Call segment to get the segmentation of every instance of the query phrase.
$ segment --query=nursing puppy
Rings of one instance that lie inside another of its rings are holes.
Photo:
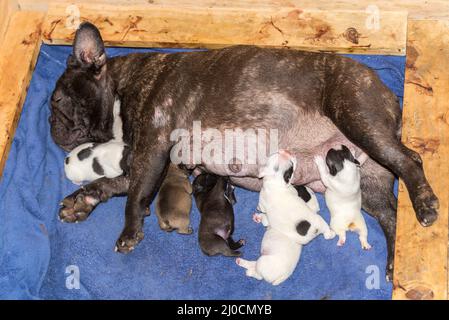
[[[321,157],[316,157],[315,162],[319,170],[322,182],[326,186],[325,199],[331,215],[330,227],[335,231],[339,238],[337,245],[340,246],[344,245],[346,238],[346,231],[350,230],[358,233],[360,242],[363,249],[367,250],[371,248],[367,240],[367,229],[365,221],[361,212],[362,202],[362,198],[360,186],[360,163],[352,154],[346,146],[342,145],[342,150],[329,149],[325,160]]]
[[[192,203],[192,186],[189,180],[189,172],[172,163],[170,163],[166,176],[159,190],[156,200],[156,215],[158,218],[159,225],[162,230],[170,232],[175,230],[180,234],[191,234],[193,231],[190,225],[190,214]]]
[[[312,189],[306,186],[302,185],[294,186],[297,192],[297,195],[306,203],[308,207],[314,211],[316,214],[320,210],[319,203],[315,194],[312,190]]]
[[[319,208],[315,195],[308,194],[310,189],[300,189],[300,193],[290,183],[297,162],[288,152],[282,151],[270,157],[268,164],[262,171],[260,175],[263,179],[263,185],[260,194],[258,209],[263,214],[254,214],[253,219],[257,222],[261,222],[267,229],[262,240],[261,255],[257,261],[250,261],[239,258],[235,261],[238,265],[246,269],[246,275],[261,280],[263,279],[273,285],[278,285],[287,279],[295,269],[300,257],[302,246],[308,243],[318,235],[322,233],[327,240],[333,238],[335,234],[317,212]],[[308,199],[307,193],[310,197],[308,206],[302,197]]]
[[[231,238],[234,230],[234,218],[233,205],[236,201],[234,193],[234,188],[226,178],[211,174],[203,173],[196,177],[193,183],[193,192],[197,206],[201,214],[201,220],[199,228],[199,242],[201,250],[207,255],[211,256],[219,254],[227,256],[239,256],[241,252],[237,251],[244,243],[243,239],[236,242]]]
[[[113,178],[122,175],[126,168],[126,160],[129,149],[123,142],[112,141],[100,144],[90,143],[83,144],[74,149],[65,159],[64,168],[67,178],[72,181],[72,183],[80,185],[84,182],[90,182],[102,177]]]

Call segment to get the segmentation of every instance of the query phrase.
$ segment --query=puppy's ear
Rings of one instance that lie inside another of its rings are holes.
[[[337,167],[336,169],[335,165],[331,164],[333,165],[328,165],[329,171],[329,173],[333,176],[335,176],[338,172]]]
[[[237,202],[236,199],[234,192],[234,187],[228,180],[225,190],[224,197],[228,200],[231,205],[233,205]]]
[[[195,195],[196,194],[203,191],[204,188],[203,187],[201,183],[202,178],[201,175],[198,175],[194,180],[192,184],[192,191]]]
[[[72,66],[77,66],[86,69],[94,70],[99,76],[106,66],[106,55],[104,47],[104,44],[99,31],[94,25],[88,22],[85,22],[81,24],[76,32],[73,47],[73,53],[71,57],[69,57],[68,64]]]
[[[292,165],[290,168],[285,171],[283,176],[285,183],[289,183],[293,175],[294,170]]]
[[[347,146],[343,145],[341,145],[341,150],[346,151],[344,152],[349,152],[350,154],[350,151]]]
[[[355,160],[355,157],[353,162],[358,166],[360,166],[360,162],[356,159]]]

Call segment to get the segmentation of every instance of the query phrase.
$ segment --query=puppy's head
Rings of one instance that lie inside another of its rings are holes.
[[[331,149],[328,152],[326,156],[326,163],[329,169],[329,173],[333,176],[334,176],[344,168],[344,161],[346,160],[353,163],[358,166],[360,166],[360,164],[358,160],[354,158],[353,154],[350,151],[345,145],[342,145],[342,146],[341,150]]]
[[[209,198],[213,200],[218,198],[222,198],[229,202],[233,206],[236,202],[234,191],[234,187],[230,183],[228,178],[222,177],[212,174],[206,173],[202,173],[195,178],[192,185],[193,194],[195,197],[196,201],[201,201],[205,198]]]
[[[113,110],[114,98],[114,87],[112,79],[107,73],[106,58],[103,41],[97,28],[91,24],[86,22],[81,24],[75,35],[73,53],[68,57],[66,70],[57,82],[51,98],[51,113],[49,120],[51,127],[51,133],[54,140],[64,150],[69,151],[79,145],[88,141],[105,142],[112,139]]]
[[[279,152],[274,154],[269,157],[267,163],[259,172],[258,178],[271,177],[276,178],[282,180],[286,183],[290,183],[293,177],[294,172],[296,168],[297,163],[296,159],[292,154],[285,150],[279,150]]]

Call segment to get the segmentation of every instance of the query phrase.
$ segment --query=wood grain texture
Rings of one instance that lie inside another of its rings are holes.
[[[102,4],[80,4],[76,6],[80,13],[80,21],[91,21],[100,29],[106,44],[116,46],[149,47],[159,46],[166,47],[198,47],[215,48],[238,44],[281,47],[319,51],[351,52],[365,54],[384,54],[405,55],[407,15],[404,11],[390,12],[383,12],[379,26],[368,23],[371,16],[364,11],[328,11],[312,10],[294,7],[273,7],[253,6],[244,8],[195,6],[190,7],[177,5],[143,5],[121,6]],[[71,44],[75,33],[72,21],[76,22],[66,4],[51,4],[48,10],[43,36],[44,42],[52,44]]]
[[[215,7],[249,9],[258,8],[268,8],[291,7],[316,9],[328,11],[335,10],[355,10],[364,11],[369,7],[374,5],[379,8],[380,12],[385,11],[408,11],[410,19],[414,20],[419,19],[449,19],[449,1],[445,0],[375,0],[333,0],[335,1],[319,0],[92,0],[88,3],[95,4],[108,4],[132,6],[135,5],[158,6],[197,7]],[[87,1],[85,0],[18,0],[20,7],[27,10],[40,10],[47,11],[49,3],[82,3]]]
[[[393,299],[447,299],[448,275],[447,271],[448,255],[448,211],[449,189],[447,185],[449,174],[449,110],[448,106],[449,96],[449,30],[449,21],[409,21],[408,41],[403,120],[403,140],[406,145],[420,153],[424,161],[425,173],[440,202],[439,218],[433,226],[425,228],[418,223],[405,187],[401,180],[399,190],[398,216],[395,263]]]
[[[4,43],[0,48],[0,152],[0,177],[3,170],[8,154],[25,98],[27,89],[29,84],[38,54],[41,42],[41,30],[44,14],[37,12],[25,12],[17,11],[11,18],[7,32],[5,36]]]
[[[16,11],[18,10],[18,5],[17,0],[0,0],[0,48],[7,30],[11,15]]]

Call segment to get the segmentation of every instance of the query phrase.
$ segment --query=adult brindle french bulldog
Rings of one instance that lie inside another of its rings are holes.
[[[85,220],[98,203],[106,201],[113,196],[127,194],[125,226],[117,242],[118,251],[125,253],[133,249],[143,237],[142,227],[146,209],[153,199],[164,176],[174,142],[170,140],[170,133],[177,128],[191,128],[193,120],[202,120],[202,126],[221,130],[239,128],[275,128],[279,130],[279,147],[291,151],[299,161],[292,180],[295,185],[308,185],[315,191],[323,191],[319,174],[313,162],[314,155],[325,155],[330,148],[344,144],[359,154],[365,152],[370,157],[361,165],[361,185],[364,209],[378,220],[386,236],[388,248],[387,276],[392,276],[396,220],[396,200],[393,194],[394,173],[405,181],[418,221],[424,226],[429,226],[437,219],[438,201],[425,177],[421,157],[400,142],[401,114],[397,98],[380,80],[372,70],[348,58],[333,54],[305,52],[282,49],[265,49],[252,46],[237,46],[216,50],[169,54],[157,53],[132,54],[111,59],[107,58],[99,31],[91,23],[83,23],[77,31],[72,55],[68,58],[67,69],[58,81],[51,99],[51,131],[54,141],[67,152],[86,141],[105,142],[112,138],[114,97],[120,97],[125,143],[131,146],[130,173],[112,179],[101,178],[70,195],[63,202],[59,217],[72,221]],[[260,190],[261,184],[257,178],[259,165],[234,164],[213,165],[202,163],[205,169],[214,174],[231,176],[234,184],[253,190]]]

